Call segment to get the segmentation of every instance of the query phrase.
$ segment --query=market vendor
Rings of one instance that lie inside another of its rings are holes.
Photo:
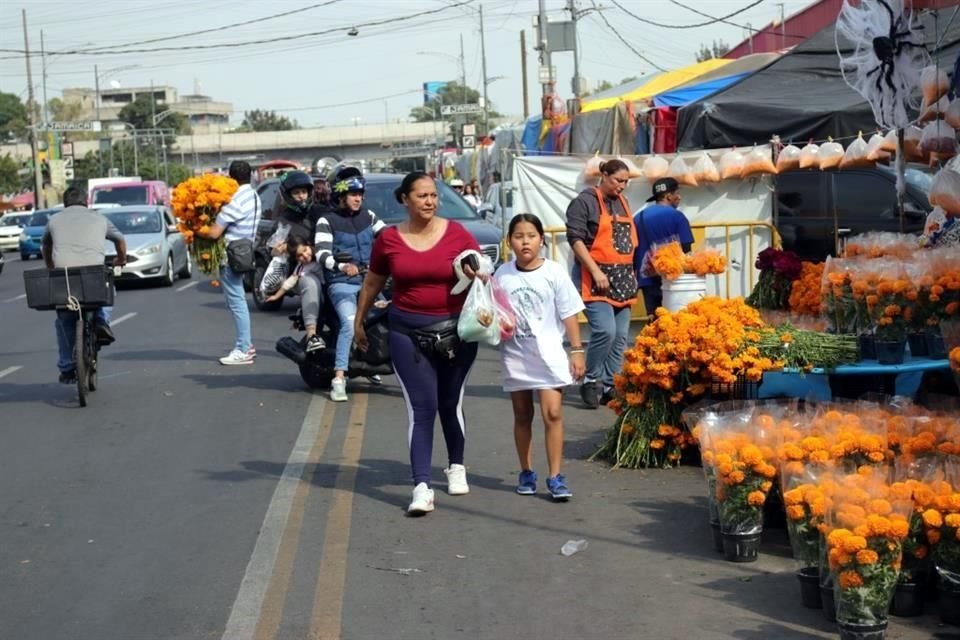
[[[948,247],[960,247],[960,218],[950,213],[941,214],[942,220],[937,220],[931,221],[930,219],[934,214],[928,217],[923,243],[925,246],[933,248]],[[935,208],[934,212],[939,212]]]
[[[633,265],[633,257],[638,244],[636,229],[631,218],[631,210],[623,192],[629,181],[628,167],[623,161],[615,159],[600,164],[600,185],[587,188],[571,201],[566,212],[566,234],[576,259],[573,275],[574,281],[581,293],[590,330],[590,337],[586,360],[586,372],[580,395],[588,408],[595,408],[611,399],[614,375],[620,371],[628,338],[632,304],[636,301],[637,283]]]
[[[639,211],[633,218],[639,237],[639,246],[634,256],[634,263],[647,314],[652,315],[662,304],[661,277],[642,277],[641,270],[644,259],[652,246],[675,240],[679,242],[684,253],[688,253],[691,249],[694,239],[688,219],[678,208],[681,201],[678,182],[674,178],[666,177],[655,181],[653,185],[653,194],[647,201],[650,205]]]

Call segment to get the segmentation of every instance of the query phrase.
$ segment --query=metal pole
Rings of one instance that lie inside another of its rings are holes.
[[[41,49],[42,75],[42,87],[44,104],[42,113],[43,113],[44,122],[49,122],[48,102],[47,93],[47,74],[46,59],[43,30],[40,31]]]
[[[137,131],[134,126],[132,133],[133,133],[133,144],[134,166],[134,174],[138,176],[140,175],[138,161],[138,150]]]
[[[785,19],[785,12],[784,3],[779,3],[780,9],[781,33],[781,49],[786,49],[786,42]]]
[[[163,163],[164,171],[164,182],[169,185],[169,170],[167,156],[167,147],[166,143],[165,136],[161,136],[162,146]]]
[[[523,111],[523,116],[525,121],[529,116],[529,101],[527,61],[525,30],[521,30],[520,35],[521,63],[522,87]]]
[[[154,179],[158,179],[159,175],[159,151],[156,145],[156,131],[151,131],[151,135],[150,139],[153,146],[155,161],[155,174]],[[153,82],[151,78],[150,88],[151,92],[151,110],[152,114],[151,125],[155,129],[157,125],[156,106],[156,100]]]
[[[539,0],[538,25],[538,43],[537,48],[541,65],[546,67],[547,71],[547,82],[541,83],[542,87],[542,97],[545,98],[552,93],[553,83],[551,61],[551,56],[547,44],[547,25],[546,0]]]
[[[97,64],[94,65],[95,77],[95,104],[96,120],[101,123],[100,102],[99,73]],[[98,154],[100,176],[102,177],[104,173],[103,168],[103,155],[101,150]],[[111,151],[110,149],[111,159],[110,164],[113,169],[113,159],[112,136],[111,139]]]
[[[483,108],[484,135],[489,134],[488,110],[489,112],[487,96],[488,83],[485,48],[485,37],[483,15],[483,9],[482,4],[478,8],[479,14],[481,46],[481,61],[482,71],[483,93],[483,99],[484,103]]]
[[[463,36],[461,32],[460,37],[460,58],[461,74],[462,96],[462,103],[467,104],[467,91],[465,67],[465,60],[464,51]]]
[[[573,31],[574,35],[573,42],[573,60],[574,64],[573,93],[575,98],[580,98],[580,86],[579,57],[578,53],[576,31],[578,15],[575,5],[574,0],[568,0],[568,9],[571,15],[571,21],[573,25]]]
[[[42,189],[42,169],[40,165],[37,144],[37,128],[33,90],[32,76],[27,28],[26,10],[22,8],[22,18],[24,42],[24,48],[28,87],[28,116],[31,127],[30,135],[32,159],[34,167],[34,204],[36,210],[44,207],[44,201]]]

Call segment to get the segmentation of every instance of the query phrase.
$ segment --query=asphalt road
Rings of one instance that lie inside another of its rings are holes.
[[[52,313],[28,310],[22,296],[22,270],[41,267],[10,255],[0,279],[0,638],[5,640],[278,639],[619,638],[835,638],[820,612],[802,609],[783,531],[767,532],[762,559],[752,565],[727,564],[711,550],[700,469],[614,472],[586,460],[612,416],[607,410],[589,412],[567,403],[567,475],[576,498],[566,504],[512,494],[517,466],[512,439],[509,399],[500,391],[496,353],[484,348],[465,396],[470,495],[453,498],[443,492],[444,447],[438,430],[434,458],[437,511],[419,520],[403,516],[410,489],[403,399],[391,378],[382,389],[356,384],[350,403],[335,405],[305,389],[294,367],[271,349],[276,337],[287,332],[286,315],[252,313],[259,358],[253,367],[224,368],[215,361],[232,342],[232,328],[219,291],[197,276],[168,288],[122,289],[114,313],[117,343],[102,352],[101,385],[86,409],[78,409],[74,387],[57,385]],[[893,620],[889,637],[913,640],[946,633],[930,615],[917,620]],[[565,540],[587,539],[589,548],[569,558],[558,553]],[[536,433],[537,459],[543,471],[542,436]]]

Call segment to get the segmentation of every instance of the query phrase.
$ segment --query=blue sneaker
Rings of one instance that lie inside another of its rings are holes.
[[[561,473],[557,475],[546,479],[546,486],[552,497],[555,502],[565,502],[574,495],[572,493],[566,485],[565,478]]]
[[[516,492],[521,495],[535,495],[536,491],[537,475],[535,471],[529,470],[525,470],[520,473]]]

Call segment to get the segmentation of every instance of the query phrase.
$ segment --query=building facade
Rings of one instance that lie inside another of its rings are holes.
[[[228,102],[216,101],[209,96],[194,94],[179,97],[176,87],[166,86],[145,87],[101,88],[99,92],[99,105],[97,90],[89,88],[68,88],[63,90],[63,101],[67,104],[78,104],[80,107],[79,120],[101,120],[104,129],[110,129],[119,122],[119,114],[124,107],[143,95],[153,95],[156,102],[158,115],[167,110],[185,115],[194,131],[199,134],[218,133],[229,127],[229,119],[233,111],[232,104]]]

